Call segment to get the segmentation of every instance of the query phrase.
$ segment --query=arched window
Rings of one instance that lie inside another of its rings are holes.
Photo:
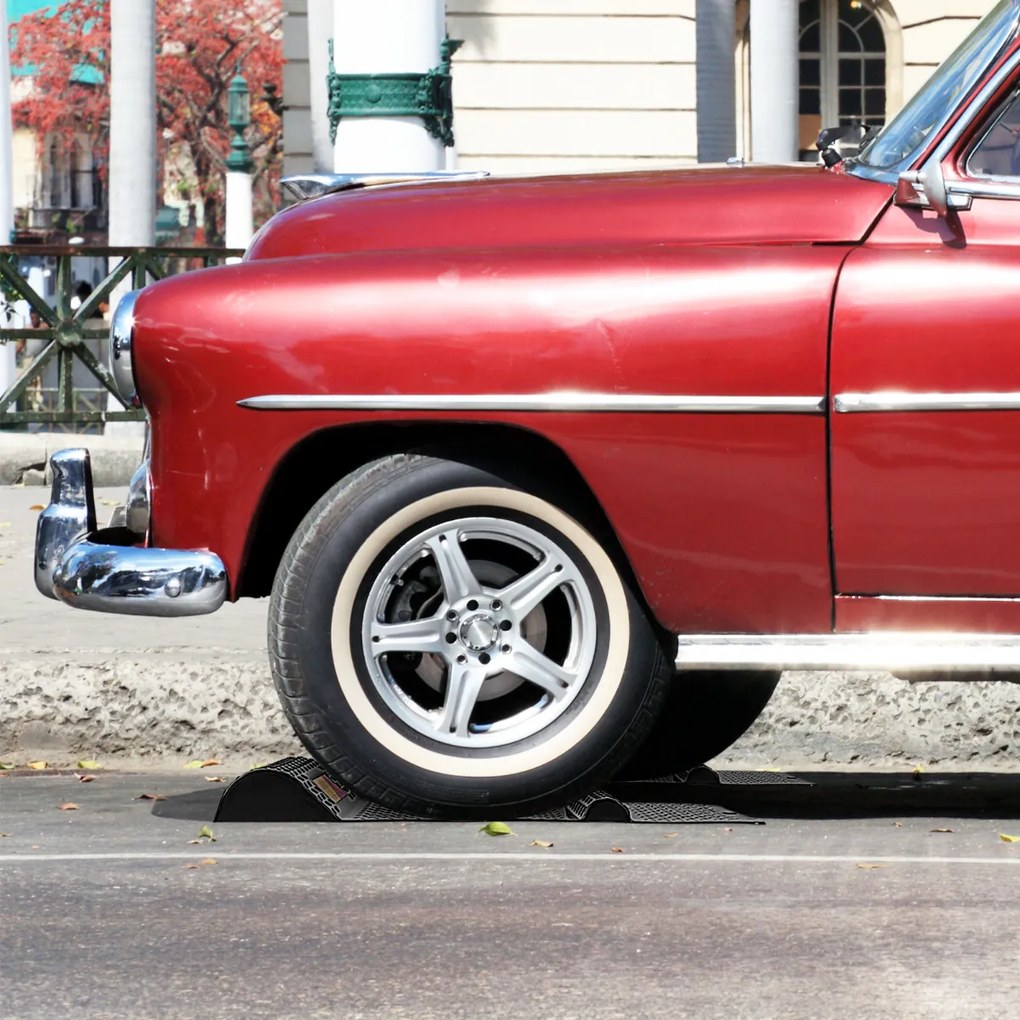
[[[879,8],[879,0],[800,0],[800,148],[806,154],[814,151],[814,142],[823,127],[859,123],[869,127],[884,124],[887,114],[887,43]]]

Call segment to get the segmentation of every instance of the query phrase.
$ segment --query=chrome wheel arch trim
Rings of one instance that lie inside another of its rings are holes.
[[[734,396],[616,394],[565,391],[561,392],[526,394],[276,394],[254,396],[237,401],[239,407],[257,410],[425,411],[436,412],[451,411],[563,412],[604,413],[721,413],[823,414],[827,404],[825,396]]]

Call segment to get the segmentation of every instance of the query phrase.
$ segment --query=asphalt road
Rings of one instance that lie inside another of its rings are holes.
[[[1020,775],[899,775],[851,773],[806,776],[815,785],[719,788],[712,801],[763,820],[765,824],[648,824],[512,822],[513,836],[486,837],[475,823],[212,824],[221,784],[207,782],[208,770],[172,774],[102,774],[86,785],[70,775],[0,773],[0,1016],[8,1020],[188,1018],[356,1018],[367,1017],[676,1018],[1002,1018],[1015,1016],[1020,997],[1020,843],[1004,843],[999,833],[1020,835]],[[194,843],[205,824],[217,839]],[[143,793],[159,793],[165,800],[134,800]]]

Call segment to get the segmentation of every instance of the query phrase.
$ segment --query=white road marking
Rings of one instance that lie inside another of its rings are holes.
[[[428,862],[433,861],[481,861],[507,863],[539,861],[606,862],[732,863],[751,864],[759,863],[832,864],[1007,865],[1020,866],[1020,857],[887,856],[853,855],[714,854],[599,853],[462,852],[225,852],[210,846],[203,852],[126,852],[10,854],[0,855],[0,865],[47,862],[196,860],[215,854],[218,860],[341,861],[385,862],[392,861]]]

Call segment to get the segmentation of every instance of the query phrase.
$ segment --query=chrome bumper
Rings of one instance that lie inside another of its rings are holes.
[[[209,551],[173,550],[135,546],[136,535],[123,526],[97,530],[89,452],[81,448],[60,451],[52,457],[53,483],[50,505],[40,514],[37,526],[34,569],[36,586],[41,593],[77,608],[113,613],[167,617],[209,614],[219,608],[227,595],[227,573],[220,558]]]

